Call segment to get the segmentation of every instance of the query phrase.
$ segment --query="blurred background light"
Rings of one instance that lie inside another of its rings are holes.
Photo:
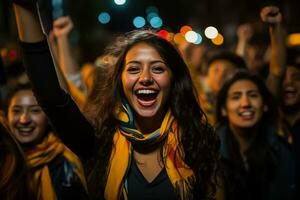
[[[109,23],[109,22],[111,18],[109,14],[110,13],[105,12],[101,12],[98,16],[98,21],[103,24],[105,24]]]
[[[218,31],[215,27],[211,26],[210,26],[206,28],[204,32],[206,37],[210,39],[215,39],[213,38],[217,37],[218,33]]]
[[[120,5],[124,5],[126,2],[126,0],[114,0],[115,4]]]
[[[224,37],[219,33],[218,32],[217,38],[216,36],[213,40],[212,38],[212,43],[219,46],[220,45],[222,45],[224,41]]]
[[[160,17],[156,16],[157,17],[153,17],[150,21],[150,25],[154,28],[158,28],[162,27],[163,23],[162,19]]]
[[[133,25],[137,28],[141,28],[145,26],[146,22],[146,21],[143,17],[139,16],[138,16],[134,18],[133,21]]]

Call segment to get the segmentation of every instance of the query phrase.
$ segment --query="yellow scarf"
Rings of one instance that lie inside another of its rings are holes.
[[[123,194],[125,199],[127,199],[124,184],[126,173],[129,165],[131,153],[131,143],[144,143],[151,144],[159,142],[166,138],[163,148],[163,157],[166,158],[164,164],[169,178],[173,186],[182,200],[187,199],[191,196],[191,191],[194,178],[192,170],[183,162],[184,153],[176,135],[177,129],[177,124],[172,115],[170,109],[166,114],[160,128],[152,133],[145,136],[139,131],[134,128],[134,121],[133,115],[128,104],[122,104],[121,110],[119,106],[116,111],[116,116],[120,123],[119,129],[116,132],[113,139],[114,148],[110,158],[110,163],[108,167],[108,177],[105,189],[105,199],[110,200],[118,200],[123,192]]]
[[[42,143],[38,144],[33,149],[27,150],[25,152],[28,164],[30,168],[37,168],[34,172],[34,178],[36,187],[37,185],[38,199],[41,200],[57,200],[55,189],[53,188],[48,166],[48,162],[49,163],[61,153],[68,161],[72,167],[72,169],[75,173],[80,179],[86,191],[87,191],[87,187],[83,169],[82,165],[78,157],[61,142],[59,138],[54,135],[53,133],[49,133],[45,138]]]

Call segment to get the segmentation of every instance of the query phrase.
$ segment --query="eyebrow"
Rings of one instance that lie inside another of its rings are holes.
[[[164,61],[160,60],[153,60],[155,61],[151,61],[150,64],[161,63],[165,64],[166,66],[166,63]],[[140,64],[141,62],[140,61],[132,60],[133,61],[128,61],[130,62],[126,63],[126,65],[131,64]]]

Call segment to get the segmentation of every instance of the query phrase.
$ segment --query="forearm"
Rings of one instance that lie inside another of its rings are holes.
[[[25,8],[15,4],[13,4],[14,11],[15,15],[19,38],[22,42],[38,42],[43,40],[47,37],[43,34],[42,28],[40,24],[37,10],[36,5],[34,5]]]
[[[59,59],[59,64],[65,76],[71,75],[75,75],[79,73],[79,67],[77,62],[72,54],[72,49],[69,41],[67,36],[62,36],[57,38],[58,45]]]

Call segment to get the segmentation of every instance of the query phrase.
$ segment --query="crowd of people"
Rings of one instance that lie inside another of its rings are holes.
[[[14,63],[17,73],[9,74],[0,59],[1,108],[0,118],[0,199],[37,199],[41,200],[72,199],[105,199],[110,200],[125,199],[160,199],[275,200],[287,199],[292,200],[299,198],[299,162],[300,86],[300,49],[286,47],[282,13],[277,6],[266,6],[260,12],[261,21],[268,26],[270,43],[260,42],[248,23],[238,29],[238,41],[235,50],[208,53],[206,47],[191,45],[183,49],[162,37],[154,30],[141,29],[122,34],[107,46],[104,53],[94,63],[80,67],[68,39],[74,25],[69,15],[54,20],[52,32],[48,35],[44,33],[40,21],[36,0],[13,0],[13,8],[15,16],[23,62]]]

